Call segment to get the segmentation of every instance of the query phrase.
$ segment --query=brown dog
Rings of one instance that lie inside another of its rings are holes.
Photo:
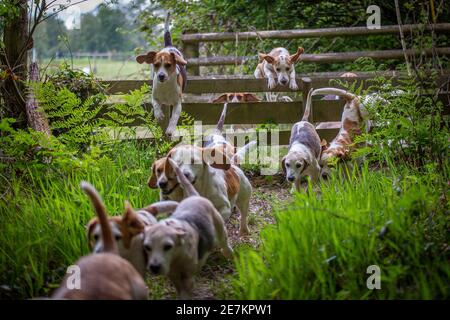
[[[107,217],[105,208],[101,199],[94,187],[85,182],[81,182],[81,187],[90,197],[96,211],[102,229],[103,241],[103,252],[86,256],[78,260],[75,265],[79,268],[79,287],[73,287],[70,282],[73,275],[67,275],[63,280],[61,285],[55,292],[52,297],[54,299],[69,299],[88,300],[101,299],[124,300],[137,299],[142,300],[147,299],[148,291],[143,279],[130,263],[119,256],[117,247]]]
[[[260,102],[261,100],[253,94],[249,93],[226,93],[221,95],[212,101],[214,103],[233,103],[252,102]]]

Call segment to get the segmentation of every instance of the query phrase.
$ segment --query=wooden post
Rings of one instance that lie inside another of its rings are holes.
[[[195,58],[199,59],[199,42],[183,42],[182,51],[183,54],[186,60],[188,59]],[[187,66],[187,73],[190,75],[200,76],[200,69],[199,65],[192,65],[188,63]],[[182,33],[184,34],[189,33],[194,33],[191,31],[186,31]]]
[[[305,110],[306,109],[306,105],[308,94],[311,88],[311,78],[307,77],[302,77],[304,78],[301,78],[302,91],[303,107],[303,114]],[[308,119],[310,123],[313,123],[313,107],[311,106],[310,114]]]

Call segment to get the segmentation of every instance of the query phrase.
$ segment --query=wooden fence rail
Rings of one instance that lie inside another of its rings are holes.
[[[341,80],[363,82],[363,87],[367,88],[370,82],[366,80],[382,75],[393,79],[394,84],[403,73],[393,72],[357,72],[357,78],[339,78],[340,73],[331,72],[317,74],[299,75],[297,81],[300,87],[297,92],[302,99],[291,102],[272,102],[238,103],[229,104],[225,124],[242,125],[256,125],[264,123],[271,123],[285,125],[279,133],[279,144],[284,145],[288,144],[290,133],[290,125],[299,120],[303,114],[307,94],[310,88],[318,88],[330,86],[338,87],[336,83],[329,84],[332,79]],[[268,92],[267,79],[257,79],[250,77],[239,77],[222,76],[218,77],[189,77],[185,93],[197,94],[234,92]],[[329,141],[336,135],[344,104],[344,100],[321,100],[317,98],[314,102],[310,122],[326,124],[319,127],[318,132],[321,137]],[[222,103],[183,103],[183,110],[205,126],[216,124],[223,107]],[[117,81],[102,81],[109,86],[108,93],[113,94],[125,93],[139,88],[145,83],[151,84],[151,81],[138,80],[130,81]],[[444,114],[450,114],[450,97],[447,91],[439,94],[439,99],[444,102],[445,107]],[[437,84],[441,86],[445,84],[449,85],[450,73],[440,76]],[[269,91],[286,92],[291,90],[286,87],[280,87]],[[129,126],[138,126],[144,124],[137,119]],[[145,108],[152,108],[148,103]],[[237,135],[245,135],[245,132]]]
[[[200,43],[209,42],[240,41],[270,39],[293,39],[323,37],[361,36],[393,34],[394,35],[399,34],[399,29],[398,25],[391,25],[387,26],[383,26],[378,29],[369,29],[365,26],[352,27],[310,29],[280,30],[237,32],[213,33],[185,33],[180,37],[183,44],[183,51],[188,62],[188,73],[194,75],[200,75],[200,66],[240,65],[251,59],[256,59],[256,51],[254,56],[246,57],[226,56],[204,57],[200,57]],[[379,51],[337,52],[315,54],[303,53],[301,61],[311,63],[336,63],[353,61],[358,58],[364,57],[368,57],[379,60],[386,59],[404,59],[404,55],[402,50],[383,50]],[[410,33],[414,31],[423,31],[439,33],[450,33],[450,23],[440,23],[431,25],[403,25],[402,29],[404,33]],[[428,50],[426,54],[450,55],[450,47],[443,47],[432,50]],[[408,50],[407,55],[417,54],[418,52],[412,50]]]
[[[319,63],[351,62],[359,58],[368,57],[375,60],[396,59],[404,59],[404,50],[379,50],[377,51],[338,52],[336,52],[317,54],[302,54],[300,58],[300,62]],[[218,56],[210,57],[188,58],[187,60],[189,65],[194,66],[208,66],[231,65],[239,65],[243,64],[247,61],[254,59],[258,59],[257,55],[252,56],[244,56],[246,57],[238,56]],[[428,56],[435,55],[446,55],[450,56],[450,47],[438,48],[424,50],[423,53]],[[410,56],[422,53],[421,51],[408,49],[409,50],[405,50],[407,55]]]
[[[369,29],[365,26],[357,27],[324,28],[318,29],[306,29],[284,30],[262,31],[238,32],[212,33],[191,34],[187,33],[181,36],[181,41],[185,43],[216,42],[243,40],[276,39],[294,39],[320,37],[335,37],[346,36],[396,34],[400,33],[398,25],[391,25],[389,26],[382,26],[378,29]],[[402,28],[405,34],[422,28],[427,31],[432,30],[436,32],[450,32],[450,23],[439,23],[437,24],[424,26],[422,25],[403,25]]]

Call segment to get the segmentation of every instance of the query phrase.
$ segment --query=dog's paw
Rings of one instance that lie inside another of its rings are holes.
[[[247,236],[251,233],[250,232],[248,228],[248,226],[244,226],[246,227],[241,227],[239,231],[239,236],[242,237]]]
[[[165,134],[169,137],[171,138],[173,135],[176,129],[176,127],[172,126],[168,126],[166,129]]]
[[[160,110],[154,109],[154,116],[157,121],[162,121],[164,118],[164,113]]]
[[[223,255],[226,257],[224,258],[230,259],[234,256],[233,255],[234,252],[232,248],[228,246],[227,248],[223,249]]]
[[[296,82],[297,81],[290,81],[289,87],[290,89],[295,91],[298,90],[298,86]]]
[[[269,77],[268,84],[268,88],[270,89],[274,89],[276,86],[276,81],[274,79],[270,79]]]

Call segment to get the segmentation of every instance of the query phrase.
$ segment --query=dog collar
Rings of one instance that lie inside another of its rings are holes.
[[[163,193],[162,191],[163,195],[170,195],[179,185],[179,183],[176,183],[173,188],[166,192],[163,191]]]

